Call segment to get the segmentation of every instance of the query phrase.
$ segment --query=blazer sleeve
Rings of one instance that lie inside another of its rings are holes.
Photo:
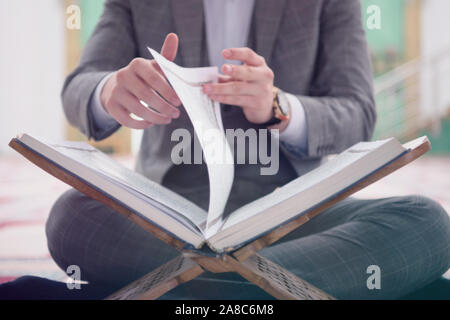
[[[85,47],[78,67],[67,77],[62,90],[62,100],[64,111],[69,122],[76,127],[89,138],[100,140],[106,138],[118,129],[120,125],[108,128],[106,131],[96,127],[89,109],[89,102],[93,97],[96,87],[106,75],[127,65],[136,55],[136,43],[129,2],[128,0],[107,0],[104,9],[103,13],[91,37]]]
[[[314,76],[307,96],[297,96],[304,108],[307,125],[307,150],[306,154],[296,156],[311,158],[318,158],[330,154],[338,153],[358,142],[371,139],[376,119],[376,111],[373,93],[372,72],[366,41],[365,32],[362,26],[362,16],[360,0],[324,0],[322,9],[320,25],[319,49],[316,61]]]

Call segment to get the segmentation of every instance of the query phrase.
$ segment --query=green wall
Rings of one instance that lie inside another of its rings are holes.
[[[368,43],[371,55],[374,73],[375,77],[391,70],[397,66],[405,62],[405,0],[362,0],[362,15]],[[385,137],[386,135],[393,136],[397,136],[403,131],[405,112],[403,107],[404,103],[403,92],[399,92],[397,96],[391,97],[389,100],[382,96],[377,97],[377,105],[378,119],[374,135],[374,139]],[[368,29],[367,22],[370,15],[367,12],[367,8],[372,5],[376,5],[380,8],[381,16],[381,29]]]
[[[81,10],[81,21],[82,25],[81,32],[81,42],[84,47],[91,34],[98,20],[101,15],[103,10],[104,0],[78,0]]]
[[[450,119],[444,119],[441,123],[441,130],[438,136],[436,136],[431,132],[427,132],[427,131],[422,133],[423,135],[427,135],[430,140],[432,148],[430,153],[438,155],[450,155]]]
[[[362,11],[364,26],[366,31],[369,48],[371,53],[375,76],[382,74],[405,62],[405,0],[362,0]],[[380,8],[381,16],[381,29],[375,29],[371,30],[367,28],[367,21],[370,15],[367,12],[367,8],[372,5],[376,5]]]
[[[371,5],[376,5],[380,7],[381,13],[381,30],[368,30],[366,23],[364,24],[367,34],[367,38],[371,48],[377,51],[381,51],[387,48],[394,48],[403,53],[405,44],[404,41],[405,33],[404,34],[405,17],[404,12],[405,0],[363,0],[362,5],[364,21],[367,21],[368,14],[367,13],[367,8]]]

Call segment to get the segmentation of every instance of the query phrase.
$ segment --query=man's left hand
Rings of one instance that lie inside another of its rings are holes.
[[[248,121],[257,124],[265,123],[272,118],[273,90],[274,73],[267,65],[264,58],[248,48],[234,48],[222,50],[223,57],[228,60],[238,60],[244,64],[238,66],[236,65],[226,64],[222,67],[222,71],[226,76],[221,78],[218,84],[209,84],[203,86],[203,92],[208,95],[211,99],[220,103],[238,106],[242,108],[245,115]]]

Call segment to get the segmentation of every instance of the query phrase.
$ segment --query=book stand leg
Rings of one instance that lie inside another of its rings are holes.
[[[204,272],[204,271],[197,263],[183,255],[181,255],[149,273],[106,298],[108,300],[151,300],[156,299],[180,284],[187,282],[195,278]]]
[[[331,296],[271,261],[257,254],[255,254],[243,262],[239,262],[233,259],[237,273],[262,289],[277,299],[290,300],[333,300],[335,299]]]
[[[204,256],[188,252],[184,252],[179,256],[106,298],[110,300],[149,299],[156,299],[180,284],[187,282],[194,279],[206,270],[214,273],[229,272],[235,272],[256,285],[277,299],[294,300],[332,300],[334,298],[288,271],[269,260],[257,254],[251,256],[242,262],[229,255],[225,255],[217,258]]]

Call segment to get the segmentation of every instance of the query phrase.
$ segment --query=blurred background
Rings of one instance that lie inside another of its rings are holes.
[[[82,50],[102,12],[104,0],[1,0],[0,5],[0,32],[3,45],[0,54],[0,152],[0,283],[28,274],[62,280],[66,276],[53,262],[48,253],[45,238],[45,221],[53,201],[68,187],[45,173],[16,154],[8,146],[9,140],[18,133],[25,132],[53,140],[84,140],[83,136],[66,122],[60,100],[60,93],[65,76],[76,67]],[[429,154],[383,180],[355,195],[368,198],[412,194],[422,194],[437,200],[450,212],[450,35],[446,33],[450,28],[450,1],[440,0],[362,0],[362,14],[372,61],[378,116],[374,139],[395,136],[403,142],[425,134],[430,138],[433,149]],[[110,138],[94,145],[113,156],[129,167],[133,167],[133,158],[138,149],[140,132],[123,128]],[[379,27],[372,19],[379,8]],[[78,27],[76,17],[80,18]]]

